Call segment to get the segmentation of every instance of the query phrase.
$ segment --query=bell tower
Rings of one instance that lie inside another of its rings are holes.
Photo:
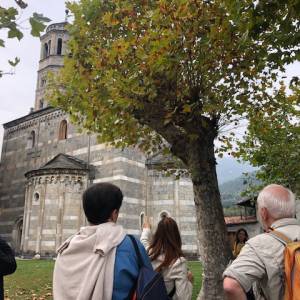
[[[47,73],[50,71],[56,73],[63,65],[63,60],[66,53],[66,47],[69,37],[68,33],[66,29],[67,22],[50,24],[47,28],[45,34],[42,35],[40,39],[41,43],[41,48],[37,82],[36,91],[34,111],[39,110],[49,106],[45,99],[45,94],[47,82]]]

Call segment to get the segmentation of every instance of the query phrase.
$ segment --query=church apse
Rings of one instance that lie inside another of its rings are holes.
[[[71,235],[76,233],[81,226],[85,225],[85,220],[82,208],[81,196],[88,183],[89,169],[86,163],[70,156],[63,154],[59,154],[41,168],[26,173],[27,180],[25,198],[24,221],[24,228],[21,248],[21,252],[26,255],[32,255],[39,254],[45,256],[53,255],[60,244]]]

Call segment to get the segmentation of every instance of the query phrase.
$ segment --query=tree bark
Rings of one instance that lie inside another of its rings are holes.
[[[145,110],[141,112],[136,111],[135,116],[140,122],[152,128],[166,139],[171,146],[171,152],[183,161],[190,173],[193,184],[196,215],[198,230],[197,230],[200,249],[200,254],[203,266],[202,288],[197,300],[219,300],[224,299],[222,274],[231,256],[231,254],[220,196],[216,171],[216,161],[214,153],[214,140],[217,135],[217,120],[213,119],[211,120],[206,117],[201,117],[186,123],[174,125],[173,122],[166,124],[161,121],[165,118],[159,114],[163,111],[156,102],[157,107],[151,104],[146,111],[151,113],[145,117]],[[139,114],[143,114],[142,122]],[[152,116],[151,112],[155,112]]]
[[[201,291],[197,299],[200,300],[215,300],[224,299],[223,293],[222,274],[227,265],[231,255],[223,212],[218,185],[216,170],[216,160],[214,154],[214,137],[206,137],[204,140],[193,142],[187,147],[187,160],[193,184],[197,223],[198,227],[198,237],[200,248],[200,254],[203,266],[203,274]]]

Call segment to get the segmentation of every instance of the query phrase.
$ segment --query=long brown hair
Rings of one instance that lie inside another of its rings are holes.
[[[148,251],[151,261],[155,260],[159,255],[164,254],[164,260],[156,269],[156,271],[161,272],[163,268],[169,267],[171,265],[179,258],[183,256],[183,253],[181,249],[182,243],[179,231],[177,224],[175,220],[169,217],[163,217],[161,221],[158,224],[157,229],[154,235]]]

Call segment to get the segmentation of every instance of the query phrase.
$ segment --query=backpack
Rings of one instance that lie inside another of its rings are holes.
[[[131,295],[130,299],[133,300],[170,300],[175,293],[175,287],[168,296],[167,292],[162,274],[155,271],[149,268],[145,265],[137,243],[135,239],[132,235],[127,235],[131,240],[135,250],[138,259],[139,271],[137,282]]]
[[[285,245],[284,257],[285,289],[284,300],[300,300],[300,241],[293,241],[280,232],[274,230],[270,232],[271,235]]]

